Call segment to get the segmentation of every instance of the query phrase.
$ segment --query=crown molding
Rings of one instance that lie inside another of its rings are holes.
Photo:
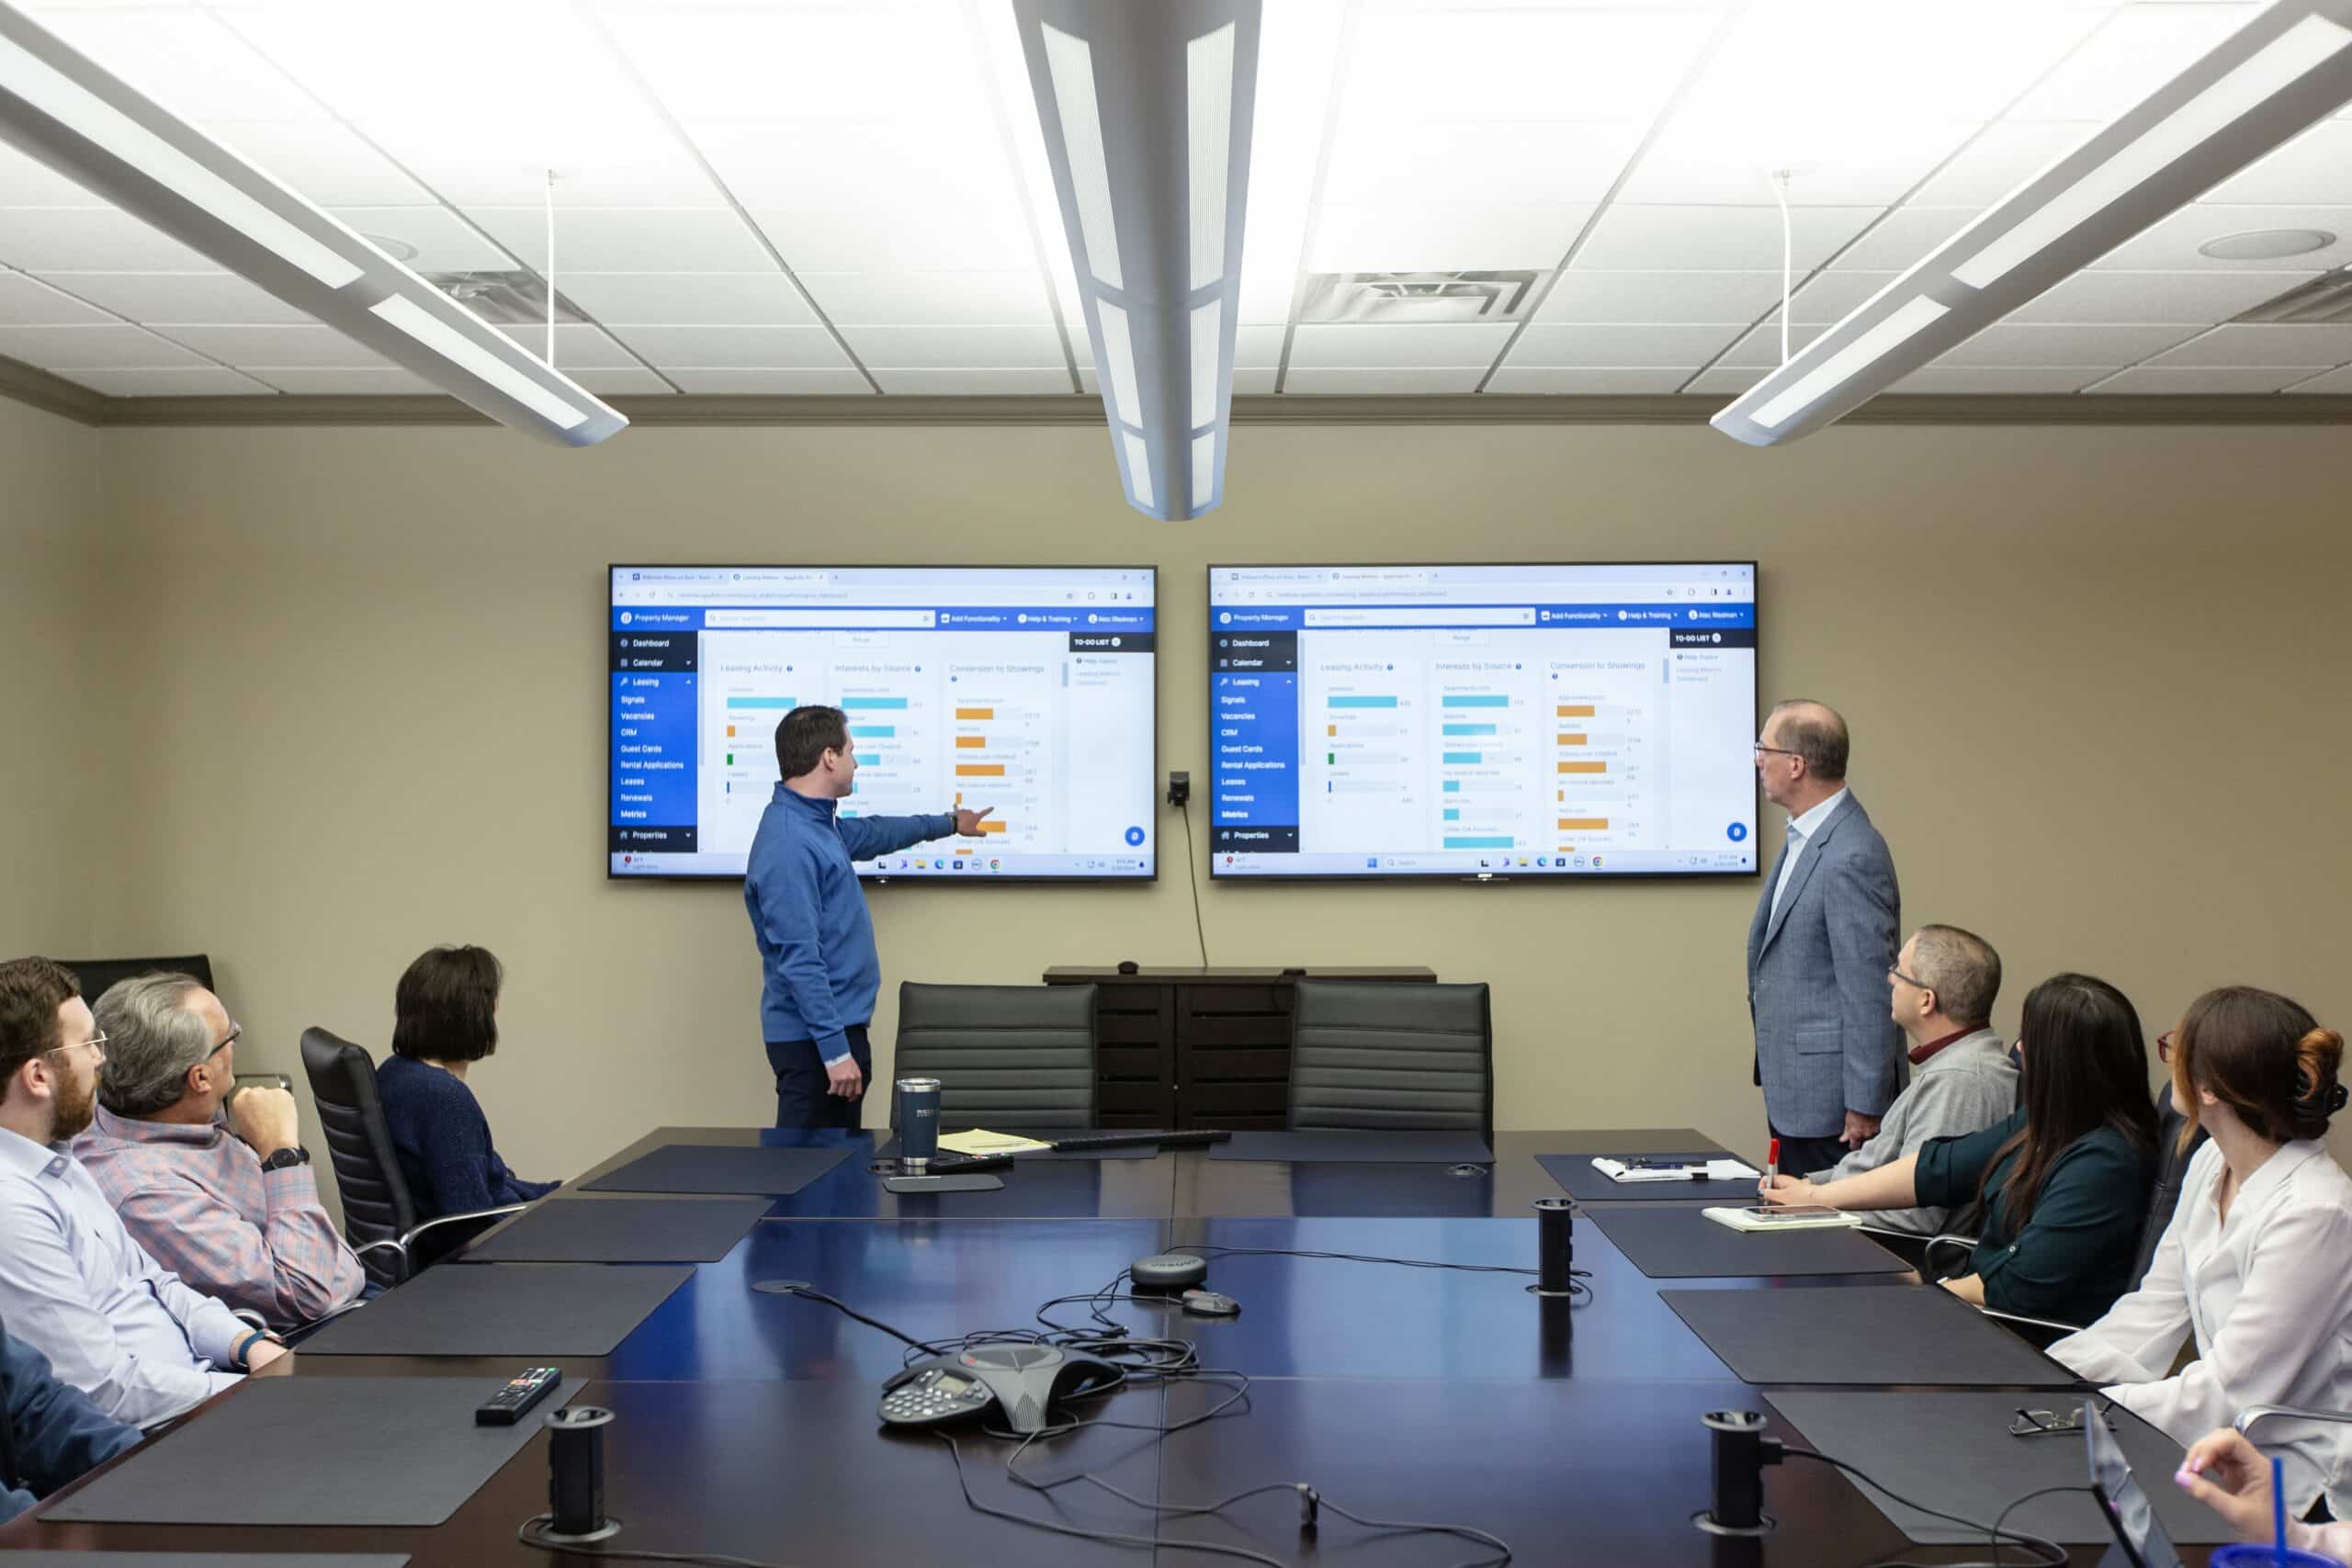
[[[2134,425],[2333,425],[2352,423],[2352,395],[1887,395],[1866,403],[1839,423],[1846,425],[2054,426]],[[0,394],[85,423],[110,427],[389,427],[486,425],[491,423],[451,398],[437,396],[251,396],[110,398],[19,362],[0,357]],[[684,394],[609,400],[637,425],[650,427],[986,426],[1090,426],[1102,423],[1102,401],[1095,396],[786,396]],[[1419,396],[1247,395],[1231,400],[1235,425],[1682,425],[1705,423],[1726,400],[1693,395],[1611,396],[1487,394]]]

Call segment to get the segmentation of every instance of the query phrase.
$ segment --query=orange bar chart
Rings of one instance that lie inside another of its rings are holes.
[[[959,777],[1003,777],[1006,772],[1005,765],[1001,763],[960,762],[955,765],[955,774]]]
[[[1583,733],[1562,733],[1557,736],[1557,744],[1564,746],[1582,746],[1589,743],[1589,737]]]
[[[980,822],[978,826],[978,831],[982,834],[1001,834],[1007,831],[1007,822],[991,818]]]
[[[1607,763],[1602,761],[1563,761],[1557,763],[1557,772],[1562,774],[1604,774],[1607,771]]]
[[[993,707],[985,706],[960,706],[955,709],[955,718],[959,721],[987,721],[994,718]]]
[[[1556,706],[1555,716],[1559,718],[1591,718],[1597,716],[1596,705],[1591,705],[1562,704]]]
[[[1602,818],[1564,818],[1557,820],[1557,830],[1562,832],[1605,831],[1609,827],[1609,819]]]
[[[986,737],[975,735],[959,735],[955,739],[956,748],[961,750],[973,750],[985,749],[987,742]]]

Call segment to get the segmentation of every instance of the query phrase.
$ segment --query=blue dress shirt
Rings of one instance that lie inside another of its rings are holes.
[[[851,1055],[845,1030],[870,1021],[880,984],[880,968],[869,914],[853,864],[956,832],[956,819],[949,814],[899,817],[839,817],[834,800],[806,797],[779,783],[757,829],[750,852],[744,896],[763,971],[763,1025],[764,1043],[813,1040],[822,1060],[832,1065]]]

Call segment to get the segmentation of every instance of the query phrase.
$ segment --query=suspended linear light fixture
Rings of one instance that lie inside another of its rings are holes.
[[[1751,446],[1778,445],[1826,426],[2292,138],[2352,98],[2352,0],[2277,0],[2176,78],[2006,197],[1713,418],[1714,427]]]
[[[591,446],[627,427],[628,420],[346,226],[125,84],[0,0],[0,136],[61,173],[283,300],[406,367],[499,423],[571,446]]]
[[[1012,0],[1100,377],[1114,454],[1131,505],[1162,520],[1198,517],[1223,502],[1261,0]]]

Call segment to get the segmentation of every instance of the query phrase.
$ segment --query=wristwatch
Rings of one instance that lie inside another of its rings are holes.
[[[300,1146],[288,1146],[277,1149],[261,1161],[260,1168],[264,1173],[311,1163],[311,1156],[308,1150]]]

